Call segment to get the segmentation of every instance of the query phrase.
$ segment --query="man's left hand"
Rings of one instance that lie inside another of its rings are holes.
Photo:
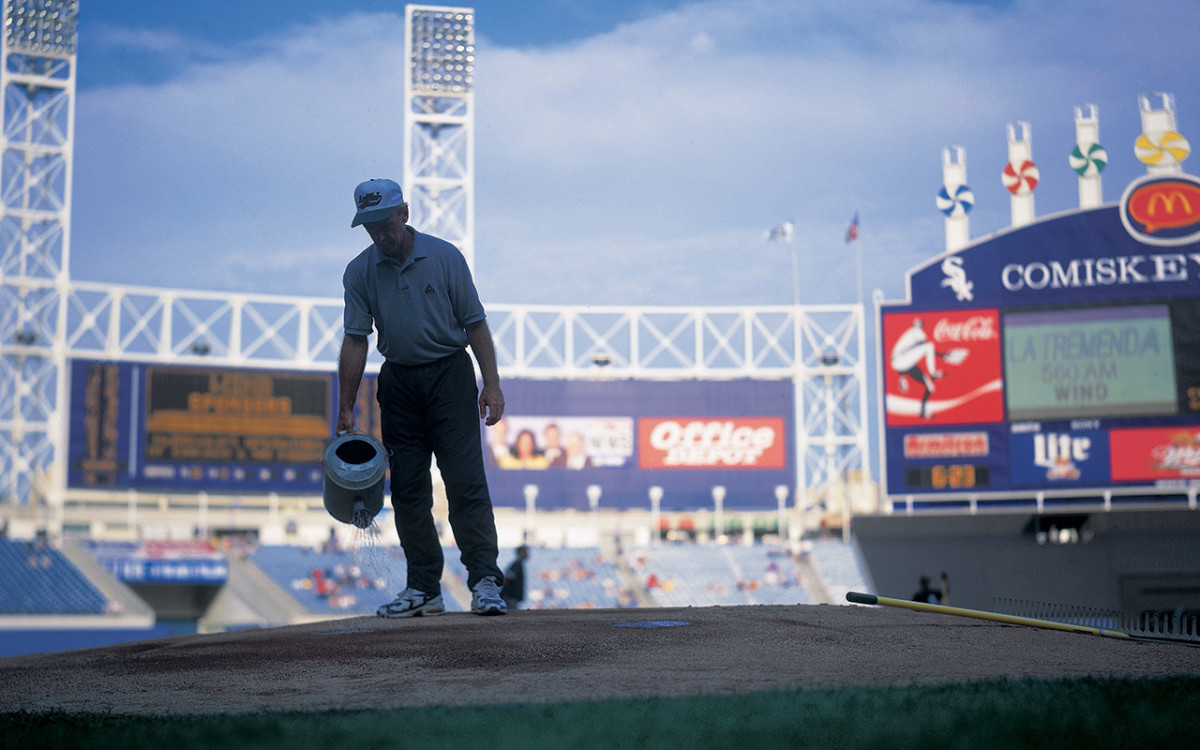
[[[485,419],[486,426],[492,426],[502,419],[504,408],[504,397],[499,385],[485,385],[482,389],[478,400],[480,413],[480,418]]]

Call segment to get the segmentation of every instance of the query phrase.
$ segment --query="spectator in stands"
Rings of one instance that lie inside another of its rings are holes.
[[[336,532],[336,528],[332,527],[331,526],[329,536],[324,546],[323,551],[327,553],[338,553],[341,551],[339,539]]]
[[[947,605],[950,591],[950,586],[947,573],[944,570],[941,574],[940,587],[940,604]]]
[[[940,590],[932,587],[930,578],[924,575],[920,577],[920,588],[913,596],[913,601],[917,602],[933,604],[940,604],[942,596]]]
[[[503,576],[497,564],[498,550],[495,520],[485,472],[479,418],[490,428],[502,419],[504,407],[492,337],[469,268],[460,251],[450,243],[407,226],[410,212],[399,185],[390,179],[363,181],[354,192],[357,212],[351,226],[363,225],[373,243],[348,263],[343,278],[345,303],[344,334],[338,365],[339,402],[336,432],[355,429],[355,406],[368,354],[368,335],[377,332],[377,347],[385,360],[377,380],[383,442],[389,455],[392,501],[397,529],[407,561],[407,586],[394,601],[379,608],[381,618],[440,614],[445,611],[440,584],[445,561],[432,511],[431,459],[435,456],[446,487],[450,520],[472,592],[471,612],[482,615],[503,615],[507,609],[499,590]],[[468,345],[481,372],[482,388],[478,390]]]
[[[522,545],[516,549],[516,557],[505,572],[504,582],[501,591],[501,595],[509,609],[517,609],[519,605],[525,598],[525,574],[524,563],[528,556],[528,546]]]

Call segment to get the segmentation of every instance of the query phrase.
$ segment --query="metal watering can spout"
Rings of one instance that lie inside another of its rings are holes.
[[[387,466],[387,456],[383,445],[372,436],[362,433],[346,433],[337,437],[328,444],[323,455],[324,480],[323,485],[323,499],[326,510],[337,520],[364,529],[369,527],[374,516],[382,509],[384,484]]]

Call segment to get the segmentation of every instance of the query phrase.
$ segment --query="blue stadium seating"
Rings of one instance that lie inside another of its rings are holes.
[[[659,606],[698,606],[812,603],[811,594],[801,581],[800,576],[790,555],[768,546],[707,545],[681,544],[637,549],[630,556],[630,563],[653,599]]]
[[[374,614],[377,607],[388,601],[405,586],[405,563],[403,554],[399,547],[364,545],[355,550],[322,550],[292,545],[259,547],[247,557],[275,583],[287,592],[309,612],[324,614]]]
[[[0,614],[26,614],[85,615],[105,614],[108,603],[105,596],[58,550],[18,540],[0,540]]]
[[[720,548],[734,567],[736,579],[753,604],[810,604],[814,601],[809,588],[805,585],[790,553],[780,548],[767,545],[749,546],[727,546]]]
[[[676,544],[630,550],[624,557],[636,582],[658,606],[781,605],[812,604],[816,600],[789,552],[769,545]],[[312,613],[369,614],[405,586],[405,559],[399,546],[365,546],[356,551],[321,551],[295,546],[260,547],[249,559]],[[605,557],[598,548],[534,548],[526,562],[526,596],[523,609],[611,608],[637,606],[637,599],[615,561]],[[853,546],[837,540],[821,540],[812,545],[812,560],[827,590],[839,604],[845,590],[871,590]],[[447,611],[462,611],[467,607],[453,596],[465,594],[467,573],[456,547],[443,548],[447,575],[461,585],[443,589]],[[516,556],[515,548],[502,549],[498,561],[503,570]],[[322,582],[343,581],[332,593]]]
[[[846,591],[872,592],[872,588],[868,582],[865,565],[861,560],[853,544],[835,539],[822,539],[814,541],[811,547],[812,560],[833,602],[843,603]]]
[[[616,564],[602,555],[599,547],[581,548],[531,548],[525,564],[525,599],[522,608],[544,609],[614,608],[633,605],[634,599],[623,582]],[[502,560],[514,559],[516,554],[514,549],[507,558],[502,555]]]

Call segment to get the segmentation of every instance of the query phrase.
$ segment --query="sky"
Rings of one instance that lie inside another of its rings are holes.
[[[1009,227],[1009,197],[1001,182],[1008,123],[1029,122],[1041,181],[1034,194],[1038,218],[1078,208],[1076,176],[1069,166],[1076,105],[1096,104],[1110,161],[1103,175],[1105,202],[1117,201],[1126,184],[1146,171],[1132,150],[1140,128],[1138,96],[1155,91],[1174,94],[1178,131],[1200,148],[1200,4],[1190,0],[996,0],[992,2],[933,0],[479,0],[476,8],[475,169],[475,277],[484,304],[733,305],[792,303],[791,251],[801,265],[800,301],[808,305],[857,301],[856,261],[862,258],[866,295],[879,288],[889,300],[904,295],[904,271],[945,250],[942,217],[935,205],[943,147],[962,146],[976,203],[970,231],[974,240]],[[403,177],[403,3],[378,0],[216,0],[189,2],[80,0],[71,262],[73,279],[147,286],[337,298],[345,263],[370,242],[363,230],[350,228],[353,186],[367,177]],[[764,240],[764,232],[784,221],[796,222],[795,246]],[[858,244],[847,245],[844,234],[856,213],[861,223]]]

